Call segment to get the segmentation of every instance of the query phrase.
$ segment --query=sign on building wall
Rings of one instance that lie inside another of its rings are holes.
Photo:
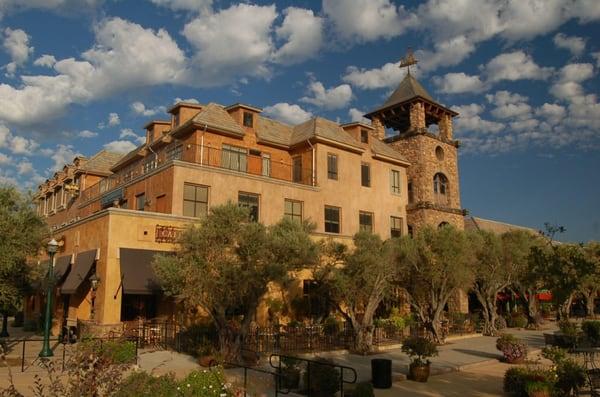
[[[155,242],[160,243],[176,243],[179,239],[184,229],[179,227],[162,225],[156,225],[155,232]]]

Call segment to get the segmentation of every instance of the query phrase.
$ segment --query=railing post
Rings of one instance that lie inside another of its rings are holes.
[[[24,339],[21,341],[23,342],[22,349],[21,369],[21,372],[24,372],[25,353],[25,346],[26,340]]]
[[[64,373],[65,368],[65,364],[66,350],[66,343],[63,343],[63,347],[62,362],[62,370]]]
[[[307,361],[307,385],[308,397],[312,396],[311,395],[311,385],[310,368],[310,361]]]

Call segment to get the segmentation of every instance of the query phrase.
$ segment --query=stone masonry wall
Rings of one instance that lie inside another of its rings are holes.
[[[422,102],[416,102],[410,105],[410,125],[412,129],[417,129],[426,128],[425,114],[424,105]]]

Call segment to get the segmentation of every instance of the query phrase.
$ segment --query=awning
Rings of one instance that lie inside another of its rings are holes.
[[[170,254],[170,252],[127,248],[120,248],[120,264],[123,294],[132,294],[149,295],[157,293],[160,289],[159,285],[152,267],[153,258],[157,254]]]
[[[61,288],[61,294],[74,294],[82,283],[85,280],[89,278],[90,274],[89,274],[96,259],[97,255],[97,249],[86,251],[77,254],[74,265],[63,284]]]
[[[118,201],[123,199],[124,192],[122,187],[117,189],[112,191],[102,196],[100,200],[101,205],[103,208],[107,206],[111,206],[112,205],[114,201]]]
[[[73,255],[67,255],[59,257],[55,259],[54,268],[54,275],[56,283],[59,284],[62,282],[67,275],[70,269],[73,257]]]

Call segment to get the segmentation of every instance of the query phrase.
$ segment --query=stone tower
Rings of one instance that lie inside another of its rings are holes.
[[[404,155],[411,164],[407,172],[409,203],[407,207],[407,222],[409,233],[425,225],[437,227],[450,224],[460,229],[464,228],[463,216],[465,212],[461,207],[460,198],[457,150],[459,145],[453,138],[452,118],[459,114],[435,102],[419,82],[409,72],[398,87],[381,107],[365,115],[371,120],[376,136]],[[386,137],[386,128],[394,130],[394,135]],[[430,126],[437,125],[437,131]]]

